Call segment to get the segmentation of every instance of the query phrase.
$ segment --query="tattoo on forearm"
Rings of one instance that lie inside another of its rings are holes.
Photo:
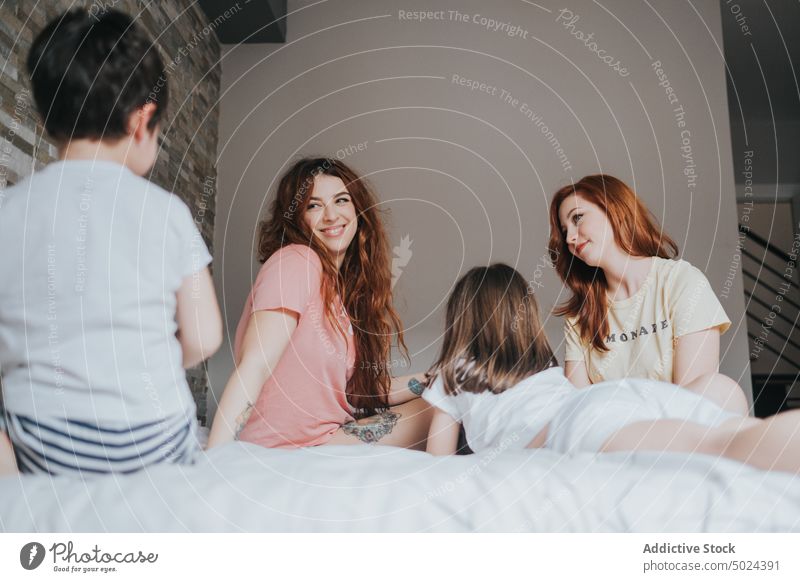
[[[240,415],[236,419],[236,423],[235,427],[234,436],[235,440],[238,440],[241,432],[244,428],[252,412],[253,408],[253,403],[248,402],[246,407]]]
[[[420,396],[424,390],[425,386],[424,384],[415,378],[411,378],[408,383],[408,387],[411,392],[416,395]]]
[[[385,436],[391,433],[398,421],[401,415],[391,411],[385,411],[380,413],[375,421],[367,424],[360,424],[356,421],[352,421],[343,425],[342,428],[345,434],[351,435],[356,437],[364,443],[375,443]]]

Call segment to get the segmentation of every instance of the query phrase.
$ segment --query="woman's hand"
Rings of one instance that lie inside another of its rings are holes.
[[[207,447],[209,448],[234,441],[246,424],[263,386],[274,370],[287,346],[298,322],[298,315],[293,311],[282,309],[280,310],[256,311],[251,318],[243,340],[240,359],[226,385],[213,422]]]

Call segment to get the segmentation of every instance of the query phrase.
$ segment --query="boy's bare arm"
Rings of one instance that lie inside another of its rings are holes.
[[[207,359],[217,351],[222,341],[222,323],[213,283],[209,270],[205,267],[202,271],[186,277],[177,293],[177,311],[176,316],[178,327],[178,338],[183,351],[183,368],[190,368]]]

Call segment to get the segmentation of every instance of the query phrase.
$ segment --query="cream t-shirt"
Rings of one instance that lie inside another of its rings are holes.
[[[675,339],[685,335],[716,327],[723,333],[730,327],[730,321],[703,273],[686,261],[654,257],[649,275],[639,290],[629,298],[610,302],[608,313],[610,332],[605,342],[610,351],[602,353],[582,343],[575,318],[568,318],[565,325],[566,361],[584,361],[590,380],[594,383],[621,378],[646,378],[668,382],[672,382]]]

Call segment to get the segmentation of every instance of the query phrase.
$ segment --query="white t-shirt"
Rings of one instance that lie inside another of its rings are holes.
[[[182,351],[176,336],[176,293],[185,278],[199,272],[212,260],[187,206],[173,195],[115,163],[89,160],[55,162],[0,195],[0,364],[6,409],[13,413],[105,422],[146,421],[180,413],[193,414],[195,407],[182,366]]]
[[[581,341],[578,322],[572,317],[565,322],[566,361],[584,361],[590,380],[594,383],[621,378],[645,378],[672,383],[675,340],[682,336],[711,328],[718,328],[723,334],[731,324],[707,279],[701,271],[686,261],[654,257],[648,277],[636,293],[625,299],[609,302],[608,319],[610,330],[605,342],[610,351],[601,353]]]
[[[473,393],[460,391],[453,395],[447,395],[440,375],[423,393],[422,397],[433,406],[448,414],[454,420],[463,424],[468,444],[473,451],[524,449],[544,427],[551,421],[566,399],[572,395],[576,389],[565,376],[562,367],[552,367],[524,379],[498,395],[491,392]]]

